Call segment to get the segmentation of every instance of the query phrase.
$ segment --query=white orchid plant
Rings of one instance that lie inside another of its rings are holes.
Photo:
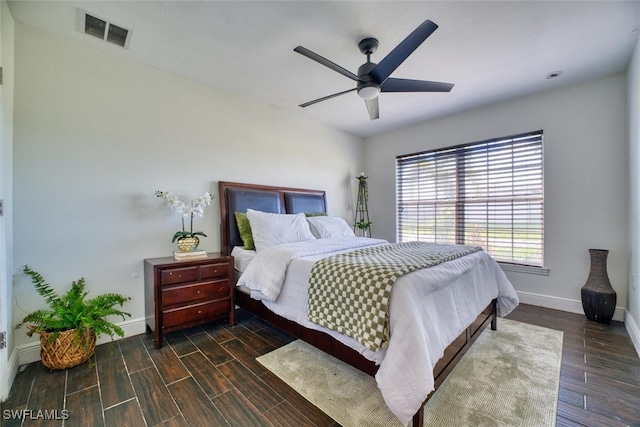
[[[200,197],[191,201],[188,205],[176,196],[166,191],[156,191],[155,193],[156,197],[160,198],[173,212],[179,214],[182,220],[182,230],[175,233],[172,240],[173,243],[178,239],[185,237],[192,237],[199,236],[208,237],[205,233],[201,231],[193,232],[193,219],[195,216],[199,217],[203,217],[205,207],[211,203],[211,201],[215,199],[215,196],[207,192]],[[185,218],[189,218],[190,222],[189,232],[185,230]]]

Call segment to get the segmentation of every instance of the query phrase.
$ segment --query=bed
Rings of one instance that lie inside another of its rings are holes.
[[[349,237],[342,239],[329,238],[278,245],[267,249],[245,250],[235,213],[256,215],[279,214],[304,214],[310,218],[319,215],[327,215],[326,195],[324,191],[220,181],[219,186],[221,217],[221,249],[224,254],[234,255],[237,272],[236,304],[272,324],[368,374],[374,376],[389,408],[404,425],[413,420],[413,426],[423,426],[423,404],[444,380],[482,331],[489,325],[496,330],[496,317],[508,314],[518,303],[517,294],[496,262],[482,251],[476,251],[426,269],[420,269],[399,277],[392,289],[388,310],[390,333],[385,347],[374,350],[351,337],[309,321],[307,316],[309,277],[318,261],[337,254],[349,253],[354,250],[383,247],[386,242],[375,239]],[[257,288],[253,284],[270,269],[282,269],[282,281],[277,291],[271,293],[271,287]],[[278,267],[266,254],[277,253],[278,257],[291,256]],[[355,248],[350,247],[352,240]]]

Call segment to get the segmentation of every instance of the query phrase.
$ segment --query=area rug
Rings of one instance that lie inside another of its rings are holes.
[[[530,426],[534,427],[555,426],[562,350],[562,332],[499,318],[498,331],[485,330],[442,385],[425,406],[425,426]],[[298,340],[256,359],[307,399],[344,427],[402,426],[387,408],[373,378],[302,341]]]

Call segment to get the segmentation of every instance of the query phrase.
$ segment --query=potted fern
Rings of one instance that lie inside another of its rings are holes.
[[[86,300],[88,293],[85,289],[85,282],[84,277],[72,282],[71,289],[62,295],[58,295],[52,287],[46,282],[41,274],[25,265],[23,272],[30,277],[38,294],[43,297],[49,309],[39,309],[26,315],[16,327],[17,329],[27,324],[27,335],[32,336],[34,332],[40,334],[41,352],[41,362],[51,370],[69,368],[80,364],[88,360],[94,353],[95,349],[96,337],[107,333],[113,341],[114,335],[124,336],[123,329],[105,319],[112,315],[121,316],[123,320],[131,314],[119,310],[116,306],[122,307],[125,302],[131,299],[115,293],[107,293]]]

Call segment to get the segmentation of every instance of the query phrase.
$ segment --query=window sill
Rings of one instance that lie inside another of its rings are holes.
[[[548,268],[532,266],[519,265],[506,263],[502,263],[498,262],[503,271],[507,272],[516,272],[520,273],[533,274],[547,276],[549,275],[549,270]]]

